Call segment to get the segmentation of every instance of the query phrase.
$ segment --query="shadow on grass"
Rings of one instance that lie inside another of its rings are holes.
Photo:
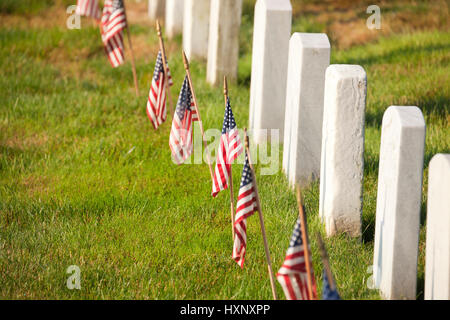
[[[0,13],[7,14],[25,14],[36,13],[48,8],[53,4],[53,0],[30,0],[26,1],[8,0],[2,0],[0,3]]]
[[[375,231],[375,225],[376,216],[375,211],[374,213],[368,214],[364,214],[362,218],[362,242],[365,243],[369,243],[374,241]],[[421,204],[420,213],[420,226],[423,227],[426,225],[426,201],[422,200]]]
[[[450,100],[450,96],[443,94],[442,94],[432,97],[427,96],[409,100],[408,102],[402,105],[416,106],[421,110],[425,117],[431,115],[439,117],[444,117],[448,116],[450,108],[448,104]],[[367,111],[365,116],[366,118],[366,125],[374,127],[381,127],[383,115],[386,109],[391,105],[397,105],[393,102],[384,108],[378,108],[374,110]]]
[[[366,67],[376,64],[388,64],[397,62],[401,63],[407,61],[414,61],[413,56],[418,55],[428,55],[433,52],[438,51],[447,52],[450,48],[450,44],[434,44],[436,45],[419,46],[407,45],[394,49],[382,54],[375,54],[377,53],[370,54],[366,57],[361,57],[358,55],[353,55],[350,57],[344,57],[333,63],[347,64],[351,64],[355,63]]]
[[[373,214],[369,215],[363,215],[362,220],[362,242],[365,243],[369,243],[374,241],[375,231],[375,216],[376,215]]]
[[[424,274],[420,274],[417,279],[416,290],[417,294],[416,296],[416,300],[424,300],[424,285],[425,283]]]
[[[421,227],[426,225],[426,219],[427,205],[425,200],[426,199],[422,199],[421,203],[420,214],[420,225]],[[423,198],[423,196],[421,197]]]
[[[11,170],[12,166],[17,170],[22,170],[29,166],[32,161],[42,158],[46,153],[38,147],[34,147],[24,148],[16,146],[10,146],[6,145],[2,142],[0,142],[0,172],[7,170]],[[16,162],[17,164],[18,167],[16,167]]]

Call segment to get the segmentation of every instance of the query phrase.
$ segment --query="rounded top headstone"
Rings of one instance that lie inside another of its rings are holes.
[[[302,47],[307,48],[326,48],[326,49],[330,48],[330,43],[328,38],[326,34],[324,33],[306,33],[294,32],[291,37],[291,41],[299,41]]]
[[[262,5],[268,10],[288,11],[292,11],[292,7],[290,1],[288,0],[257,0],[256,6],[257,5]]]
[[[383,120],[383,124],[389,124],[394,122],[403,127],[425,127],[425,121],[422,113],[420,109],[416,106],[391,106],[384,111]]]
[[[326,73],[326,78],[331,77],[340,79],[351,78],[360,78],[365,79],[366,77],[366,73],[363,67],[359,65],[339,64],[332,64],[327,68]]]
[[[430,169],[432,167],[434,163],[440,163],[444,165],[444,164],[450,168],[450,154],[438,153],[439,154],[435,154],[430,161],[429,165]]]

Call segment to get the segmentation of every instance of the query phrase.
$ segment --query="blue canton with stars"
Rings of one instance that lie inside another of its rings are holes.
[[[327,272],[324,269],[323,272],[323,287],[322,300],[339,300],[341,299],[338,292],[336,288],[333,290],[331,290],[329,281],[328,280]]]
[[[234,117],[231,107],[229,97],[227,97],[227,102],[226,107],[223,124],[222,134],[224,134],[228,132],[236,127],[236,123]]]
[[[187,76],[186,76],[182,85],[182,86],[176,108],[176,112],[180,120],[184,119],[184,117],[186,110],[190,111],[191,109],[191,105],[192,95],[190,90],[189,83]]]
[[[300,225],[300,218],[298,218],[289,244],[289,247],[293,247],[300,246],[303,244],[302,241],[302,235]]]
[[[241,188],[248,185],[248,184],[252,183],[252,177],[251,170],[249,164],[247,153],[245,155],[245,163],[243,169],[242,176],[241,180],[240,187]]]
[[[159,51],[156,62],[154,71],[153,78],[156,81],[158,81],[160,73],[163,72],[164,72],[162,58],[161,51]]]
[[[120,9],[124,7],[123,5],[123,1],[121,0],[113,0],[112,6],[114,10],[116,10]]]

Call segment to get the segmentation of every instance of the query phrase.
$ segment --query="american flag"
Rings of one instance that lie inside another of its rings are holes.
[[[159,51],[156,62],[151,85],[148,98],[146,110],[147,114],[155,129],[157,129],[166,119],[166,95],[166,84],[165,69],[163,65],[162,56],[161,51]],[[168,84],[169,86],[173,85],[172,78],[169,69],[167,65],[168,75]]]
[[[243,147],[240,140],[239,133],[236,127],[236,123],[233,114],[228,96],[227,100],[220,145],[218,151],[217,156],[212,188],[212,196],[214,197],[222,190],[226,189],[228,185],[229,176],[232,162],[242,153]]]
[[[75,12],[77,15],[91,17],[98,20],[98,18],[99,20],[101,15],[98,3],[98,0],[79,0],[77,1],[76,12]]]
[[[307,277],[306,267],[304,255],[304,249],[300,225],[300,218],[298,218],[293,232],[283,265],[279,270],[277,274],[277,279],[281,285],[287,299],[290,300],[309,300]],[[313,286],[313,296],[317,296],[314,277],[312,274]]]
[[[192,125],[194,121],[198,121],[198,117],[196,112],[195,105],[193,101],[188,79],[186,75],[182,86],[173,119],[169,142],[170,149],[171,149],[174,162],[181,165],[191,154],[193,147]]]
[[[123,31],[127,26],[126,17],[123,2],[123,0],[105,0],[103,12],[101,20],[102,24],[102,38],[108,58],[112,66],[116,67],[120,65],[124,62],[123,46]]]
[[[341,299],[338,293],[337,288],[334,288],[333,291],[330,287],[330,284],[328,280],[327,272],[324,269],[323,274],[323,281],[322,296],[322,300],[339,300]]]
[[[251,170],[249,164],[248,158],[246,153],[245,158],[245,163],[243,169],[237,204],[234,226],[235,235],[234,242],[233,253],[232,257],[240,266],[242,269],[244,264],[246,249],[247,231],[247,218],[254,214],[257,209],[256,198]]]

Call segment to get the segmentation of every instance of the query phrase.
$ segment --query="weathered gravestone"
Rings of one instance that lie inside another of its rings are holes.
[[[223,82],[223,76],[227,76],[229,80],[234,81],[237,77],[239,49],[239,33],[241,20],[242,0],[211,0],[208,46],[207,75],[207,81],[215,86]]]
[[[183,25],[183,20],[184,0],[166,0],[165,21],[165,32],[169,39],[172,39],[176,35],[182,33]]]
[[[450,300],[450,154],[436,154],[429,163],[428,188],[427,212],[426,249],[425,282],[425,299],[430,300]]]
[[[260,129],[278,129],[280,133],[279,137],[283,139],[285,112],[286,82],[287,65],[292,17],[292,8],[289,0],[258,0],[255,6],[254,19],[251,80],[249,126],[253,131],[253,139],[257,144],[266,139],[266,134]]]
[[[287,88],[285,97],[286,105],[284,128],[283,165],[283,169],[289,179],[291,187],[298,183],[304,188],[311,180],[318,178],[320,170],[320,161],[322,129],[323,105],[325,73],[330,61],[330,44],[326,34],[308,33],[294,33],[290,39],[287,78]]]
[[[367,79],[364,69],[358,65],[332,65],[327,68],[326,74],[323,121],[320,184],[320,197],[319,214],[326,227],[327,235],[331,236],[340,233],[346,233],[352,236],[357,237],[361,235],[361,223],[363,200],[364,154],[364,129]]]
[[[423,163],[425,136],[425,122],[421,111],[416,107],[391,106],[385,112],[383,117],[381,139],[378,184],[373,275],[376,287],[380,289],[382,296],[387,299],[416,299],[418,243],[419,237]]]
[[[183,47],[188,59],[195,58],[206,59],[208,51],[209,18],[210,12],[210,0],[185,0],[184,3],[183,32]]]
[[[148,15],[151,21],[155,21],[158,19],[164,19],[165,14],[165,10],[166,0],[149,0],[148,3]]]

